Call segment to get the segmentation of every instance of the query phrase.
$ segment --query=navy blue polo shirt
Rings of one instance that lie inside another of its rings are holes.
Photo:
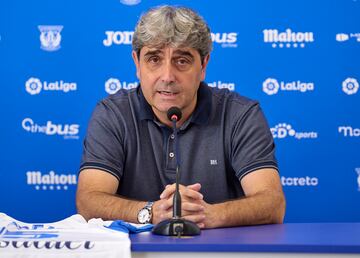
[[[263,168],[278,168],[274,153],[275,149],[272,135],[258,102],[248,99],[228,90],[211,88],[202,82],[199,88],[196,108],[191,116],[179,129],[178,133],[179,153],[181,158],[180,171],[180,183],[184,185],[198,183],[202,185],[201,191],[206,202],[215,203],[244,196],[240,183],[242,178],[253,171]],[[157,200],[167,184],[175,183],[176,165],[174,139],[171,129],[157,120],[150,106],[145,99],[140,87],[127,91],[122,89],[115,94],[109,96],[98,103],[92,115],[84,142],[82,159],[80,170],[94,168],[109,173],[119,180],[118,194],[128,198],[145,201],[153,201]]]

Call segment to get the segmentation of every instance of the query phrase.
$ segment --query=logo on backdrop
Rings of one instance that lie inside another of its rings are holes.
[[[55,135],[64,137],[64,139],[79,139],[79,129],[80,125],[78,124],[57,124],[51,121],[47,121],[45,125],[40,125],[34,122],[33,119],[29,118],[25,118],[22,122],[22,128],[26,131],[30,133],[37,133],[44,134],[50,136],[55,136]]]
[[[360,33],[340,33],[336,34],[336,41],[341,42],[345,42],[351,39],[355,39],[356,41],[360,43]]]
[[[63,80],[51,82],[45,81],[41,82],[39,78],[30,77],[25,83],[25,88],[28,93],[32,95],[36,95],[40,93],[42,90],[47,91],[61,91],[65,93],[67,93],[71,91],[76,91],[77,89],[77,84],[74,82],[64,82]]]
[[[37,27],[40,31],[40,35],[41,49],[52,52],[53,51],[59,50],[61,46],[60,45],[62,37],[60,33],[64,27],[59,25],[55,26],[51,26],[41,25]]]
[[[136,88],[138,85],[138,83],[136,82],[130,83],[124,82],[120,82],[120,80],[116,78],[109,78],[105,83],[105,91],[109,94],[115,94],[118,90],[123,89],[129,90],[130,89]]]
[[[222,47],[224,48],[229,47],[236,48],[237,46],[237,33],[235,32],[232,32],[228,33],[211,33],[211,38],[214,43],[221,44]]]
[[[77,184],[77,178],[76,174],[71,174],[57,173],[53,171],[51,171],[46,174],[45,174],[40,171],[27,171],[26,174],[27,181],[27,185],[33,186],[37,190],[68,190],[69,187],[74,186]]]
[[[310,91],[314,91],[314,83],[312,82],[302,82],[298,80],[298,81],[287,82],[281,81],[280,82],[276,79],[272,78],[267,78],[263,83],[263,91],[268,95],[272,95],[276,94],[280,91],[295,91],[304,93],[305,92]]]
[[[141,1],[142,0],[120,0],[120,4],[121,2],[122,4],[130,6],[139,4]]]
[[[359,88],[359,84],[357,80],[354,78],[350,78],[350,77],[346,79],[342,82],[342,89],[347,95],[351,95],[356,94]]]
[[[302,187],[309,186],[317,186],[319,183],[319,179],[316,177],[304,176],[306,177],[287,177],[281,176],[281,182],[283,186],[298,186]]]
[[[284,31],[285,32],[280,32],[276,29],[267,29],[263,30],[264,40],[265,43],[269,43],[271,44],[273,48],[279,47],[280,48],[292,48],[290,47],[296,48],[298,47],[303,48],[309,43],[313,43],[314,41],[314,36],[313,32],[294,32],[289,28]]]
[[[350,126],[339,126],[338,128],[338,132],[344,136],[345,137],[360,137],[360,128],[354,128]]]
[[[112,44],[119,45],[131,45],[132,43],[132,39],[134,32],[132,31],[105,31],[106,37],[103,41],[104,46],[108,47],[112,45]]]
[[[208,86],[215,88],[223,89],[227,89],[231,91],[234,91],[235,89],[235,83],[227,82],[227,83],[220,81],[215,81],[213,82],[207,82]]]
[[[107,47],[109,47],[113,45],[131,45],[134,32],[132,31],[116,31],[108,30],[110,31],[105,31],[105,38],[103,41],[103,45]],[[228,47],[233,47],[233,48],[237,47],[237,33],[233,32],[229,32],[231,33],[211,33],[211,38],[214,43],[221,44],[221,46],[225,48]]]
[[[358,191],[360,191],[360,168],[355,168],[355,170],[358,176],[357,177]]]
[[[295,138],[299,140],[304,139],[311,139],[318,138],[318,133],[316,132],[300,132],[293,129],[291,125],[286,123],[279,123],[279,124],[272,128],[270,128],[271,132],[272,132],[273,138],[283,139],[284,138]]]

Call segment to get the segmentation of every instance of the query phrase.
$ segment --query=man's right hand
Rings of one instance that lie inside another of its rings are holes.
[[[191,185],[187,186],[179,185],[179,189],[182,201],[182,212],[182,218],[189,220],[197,224],[201,229],[205,226],[203,222],[205,218],[205,208],[202,201],[204,196],[200,193],[201,185],[198,183]],[[157,224],[162,221],[168,219],[172,218],[173,214],[173,197],[175,190],[176,184],[167,185],[165,189],[160,196],[160,200],[156,201],[153,206],[153,218],[152,223]]]

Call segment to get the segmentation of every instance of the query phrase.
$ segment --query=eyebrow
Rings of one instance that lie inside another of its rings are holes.
[[[191,59],[195,59],[194,58],[193,54],[186,50],[182,50],[178,49],[173,52],[175,55],[186,56],[190,57]],[[144,57],[155,55],[163,54],[163,51],[159,49],[157,50],[150,50],[144,54]]]
[[[178,49],[179,50],[175,50],[174,53],[175,54],[183,56],[187,56],[191,58],[191,59],[195,59],[194,58],[193,54],[186,50],[182,50]]]
[[[160,50],[151,50],[147,52],[144,54],[144,57],[151,56],[151,55],[155,55],[162,54],[162,51]]]

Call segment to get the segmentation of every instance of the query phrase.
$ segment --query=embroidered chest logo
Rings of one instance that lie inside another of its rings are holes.
[[[214,159],[210,160],[210,165],[215,166],[213,165],[218,165],[218,161],[216,160],[212,160]]]

